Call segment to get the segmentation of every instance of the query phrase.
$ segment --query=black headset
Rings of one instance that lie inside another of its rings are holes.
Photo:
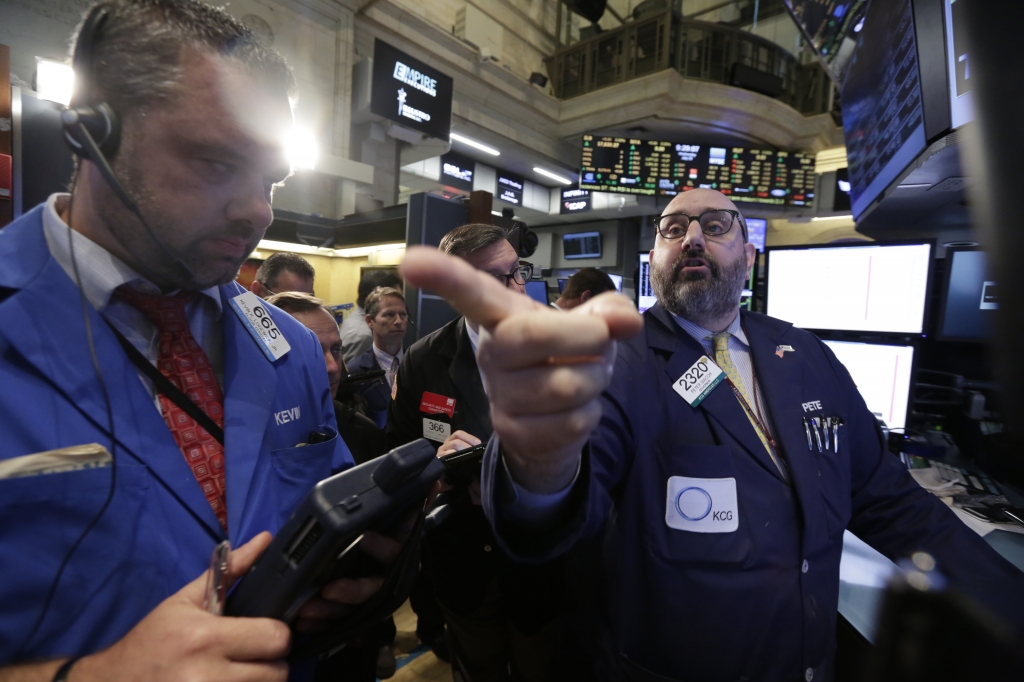
[[[96,162],[101,165],[116,154],[120,143],[121,133],[120,121],[115,111],[105,102],[92,102],[96,46],[108,17],[109,10],[101,5],[93,8],[84,21],[76,42],[72,65],[75,73],[75,85],[70,105],[62,114],[65,138],[75,155]],[[97,148],[103,159],[97,159],[93,147]],[[82,134],[83,129],[88,132],[91,141]]]

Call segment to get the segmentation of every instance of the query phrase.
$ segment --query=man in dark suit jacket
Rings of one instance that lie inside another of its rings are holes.
[[[479,480],[469,487],[450,491],[454,511],[425,541],[423,564],[447,620],[455,663],[472,682],[511,679],[522,680],[543,680],[561,627],[560,613],[563,587],[561,560],[540,567],[515,564],[498,549],[479,502]],[[486,441],[492,433],[488,399],[475,358],[477,331],[465,318],[458,318],[409,347],[400,365],[386,431],[387,447],[394,447],[423,436],[438,442],[441,455]],[[476,224],[458,227],[443,238],[439,248],[498,278],[507,287],[523,294],[533,266],[521,264],[502,227]]]
[[[348,365],[351,375],[377,370],[385,370],[385,376],[357,387],[357,391],[365,402],[370,417],[382,428],[386,425],[388,405],[390,401],[398,367],[403,355],[402,343],[406,332],[408,317],[404,296],[399,289],[391,287],[377,287],[365,299],[365,321],[373,336],[373,344]]]

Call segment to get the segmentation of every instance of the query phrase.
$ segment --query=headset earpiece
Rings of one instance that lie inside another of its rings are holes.
[[[93,8],[83,23],[76,42],[72,65],[75,73],[75,89],[70,105],[62,114],[65,137],[74,154],[82,158],[91,159],[91,155],[81,138],[80,126],[85,127],[106,159],[112,158],[118,150],[121,136],[120,121],[113,108],[104,102],[94,102],[92,96],[94,92],[94,59],[96,44],[108,16],[108,9],[101,5]]]
[[[116,154],[120,141],[120,121],[113,109],[105,103],[100,103],[94,107],[84,106],[66,109],[61,115],[66,140],[75,154],[82,158],[91,158],[87,147],[81,139],[80,126],[87,129],[104,157],[109,158]]]

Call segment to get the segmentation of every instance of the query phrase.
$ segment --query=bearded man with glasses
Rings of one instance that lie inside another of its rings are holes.
[[[539,566],[516,565],[498,547],[480,505],[478,475],[471,484],[450,490],[452,514],[425,538],[422,564],[447,621],[453,668],[469,681],[543,680],[562,631],[563,569],[561,559]],[[389,449],[424,436],[437,442],[439,456],[486,442],[491,435],[490,402],[475,357],[481,327],[461,316],[410,346],[401,360],[389,409],[385,436]],[[441,241],[438,250],[463,260],[508,291],[525,300],[525,284],[532,278],[533,264],[521,261],[502,227],[472,223],[452,230]]]
[[[740,291],[756,255],[735,205],[719,191],[697,189],[676,196],[653,226],[652,280],[659,302],[640,317],[627,299],[603,294],[568,312],[558,312],[512,297],[491,279],[435,253],[408,251],[401,272],[413,285],[437,292],[485,328],[477,358],[488,385],[494,432],[483,461],[483,502],[501,548],[520,561],[547,562],[603,530],[607,594],[594,593],[604,608],[597,656],[573,678],[591,681],[834,680],[840,559],[846,529],[895,562],[923,551],[950,586],[969,594],[1024,634],[1024,575],[917,483],[891,452],[845,367],[819,338],[782,320],[739,310]],[[809,285],[808,305],[822,305]]]

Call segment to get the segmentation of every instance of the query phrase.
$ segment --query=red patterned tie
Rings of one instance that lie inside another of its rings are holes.
[[[207,355],[192,336],[184,307],[194,294],[189,292],[168,296],[159,296],[140,293],[125,285],[118,288],[114,295],[140,310],[159,330],[159,353],[156,366],[172,383],[195,403],[219,426],[223,427],[223,397]],[[191,417],[161,393],[159,399],[163,417],[225,532],[227,528],[224,458],[223,446]]]

